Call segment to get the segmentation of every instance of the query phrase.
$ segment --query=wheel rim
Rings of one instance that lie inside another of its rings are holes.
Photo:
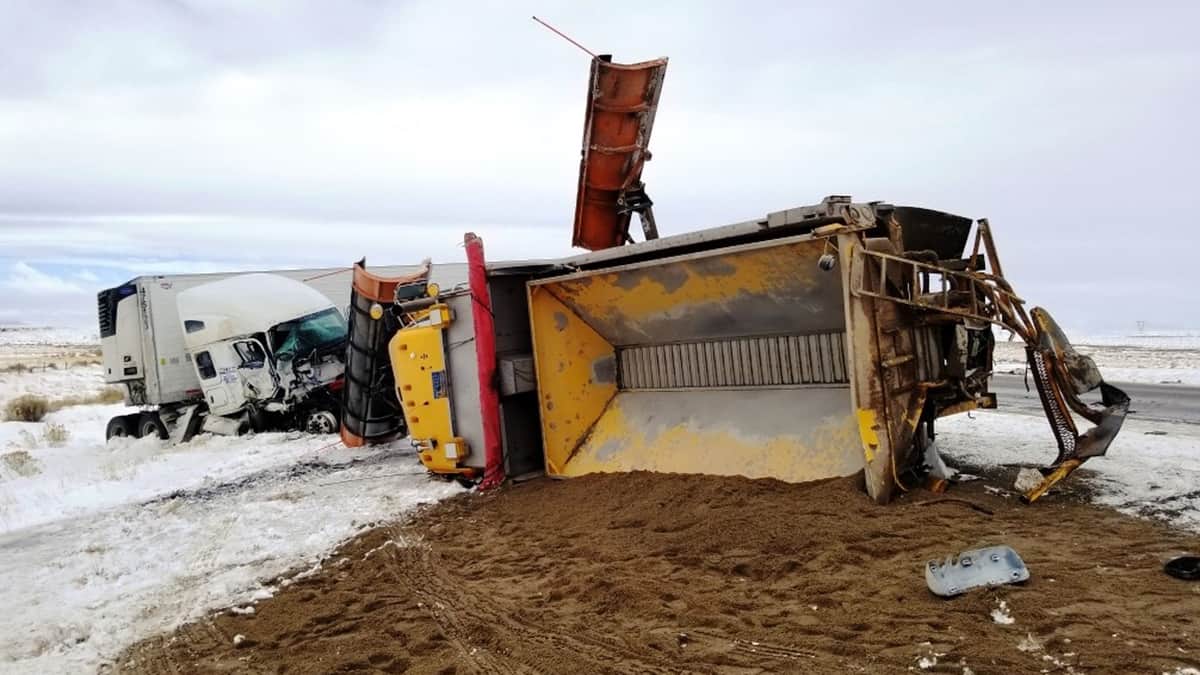
[[[318,411],[309,415],[306,425],[306,429],[309,433],[318,434],[327,434],[334,433],[337,429],[337,421],[335,416],[328,411]]]

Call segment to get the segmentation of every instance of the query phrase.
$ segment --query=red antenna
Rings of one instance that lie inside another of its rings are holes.
[[[588,54],[594,59],[598,58],[596,54],[565,34],[544,21],[533,15],[532,19],[558,35]]]

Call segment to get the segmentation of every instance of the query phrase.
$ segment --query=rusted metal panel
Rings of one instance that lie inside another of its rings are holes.
[[[627,240],[631,211],[625,201],[629,192],[640,189],[643,164],[651,158],[648,146],[667,64],[666,58],[634,64],[619,64],[597,58],[592,60],[572,244],[593,251],[622,245]]]
[[[789,386],[848,383],[842,348],[844,332],[819,334],[754,337],[742,337],[684,343],[643,345],[620,348],[618,353],[620,387],[627,390]],[[667,363],[666,368],[655,368],[654,363]]]
[[[617,345],[659,344],[758,335],[803,334],[840,331],[844,328],[841,289],[837,276],[819,271],[817,263],[826,242],[804,235],[766,242],[730,247],[535,281],[533,285],[553,284],[553,293],[577,314],[588,317],[589,324]],[[748,367],[749,356],[742,353],[743,367]]]

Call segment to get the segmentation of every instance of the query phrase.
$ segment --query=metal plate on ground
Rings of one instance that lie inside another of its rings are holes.
[[[957,557],[951,556],[942,561],[932,560],[925,565],[925,576],[928,587],[934,594],[944,597],[952,597],[976,588],[984,588],[1027,581],[1031,575],[1018,553],[1009,546],[992,546],[962,552]]]

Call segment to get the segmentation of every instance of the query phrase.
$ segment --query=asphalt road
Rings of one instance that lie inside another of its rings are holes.
[[[1139,420],[1200,424],[1200,387],[1184,385],[1112,383],[1127,393],[1132,400],[1131,412],[1128,419]],[[1024,380],[1020,375],[996,374],[992,381],[992,391],[997,394],[999,411],[1043,415],[1040,401],[1032,380],[1028,381],[1030,390],[1026,391]]]

